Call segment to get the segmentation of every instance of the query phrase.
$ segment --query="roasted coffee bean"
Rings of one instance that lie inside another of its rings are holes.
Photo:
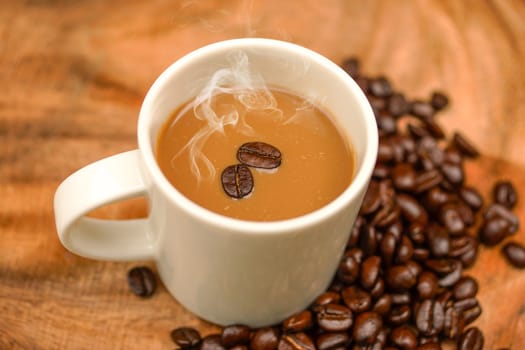
[[[505,220],[509,223],[509,229],[508,234],[513,234],[517,232],[519,228],[519,223],[520,225],[519,219],[510,209],[498,203],[493,203],[484,212],[483,216],[485,220],[489,220],[495,218],[501,218]]]
[[[437,276],[433,272],[427,271],[423,271],[419,276],[417,284],[417,291],[421,299],[430,299],[434,297],[438,293],[439,287],[439,282]]]
[[[443,174],[436,169],[429,169],[421,173],[420,173],[416,179],[416,187],[415,192],[420,193],[425,192],[439,185],[443,180]]]
[[[400,326],[392,329],[390,336],[392,343],[400,349],[405,350],[413,350],[417,348],[418,342],[417,335],[413,329],[407,326]]]
[[[379,191],[379,182],[372,180],[369,184],[367,191],[363,200],[362,205],[360,210],[360,214],[367,215],[373,213],[378,210],[381,204],[381,199]]]
[[[411,103],[410,109],[410,113],[415,116],[421,118],[432,118],[434,115],[435,111],[431,104],[427,102],[419,101],[415,101]]]
[[[354,313],[360,313],[369,310],[371,306],[372,301],[371,296],[369,293],[355,285],[352,285],[342,290],[341,294],[345,305]]]
[[[339,332],[337,333],[324,333],[317,337],[316,341],[317,349],[320,350],[326,350],[345,349],[350,342],[350,338],[347,332]]]
[[[395,291],[400,291],[407,290],[413,287],[417,282],[416,276],[413,273],[406,265],[396,265],[391,267],[386,270],[385,281],[388,287]]]
[[[189,327],[181,327],[175,329],[171,331],[170,336],[174,343],[178,345],[181,349],[192,348],[197,346],[201,341],[201,336],[199,332],[193,328]]]
[[[312,327],[313,323],[312,313],[308,310],[304,310],[291,316],[284,320],[282,325],[283,331],[287,333],[294,332],[303,332],[310,329]]]
[[[261,329],[256,330],[251,339],[250,344],[250,348],[253,350],[276,350],[279,342],[279,334],[278,330],[272,327],[259,328]]]
[[[249,342],[251,333],[250,328],[244,325],[233,325],[222,328],[221,336],[221,344],[228,348],[238,345],[245,344]]]
[[[411,301],[411,294],[408,292],[394,292],[390,294],[392,298],[392,303],[395,305],[402,305],[409,304]]]
[[[239,147],[237,154],[237,159],[242,163],[252,167],[268,169],[272,169],[280,166],[282,160],[282,156],[280,151],[275,147],[266,143],[262,142],[250,142],[244,144]]]
[[[380,243],[379,248],[381,253],[383,264],[386,266],[391,266],[394,261],[396,251],[397,243],[397,239],[394,233],[388,231],[383,237]]]
[[[421,126],[412,123],[408,123],[407,126],[407,130],[411,137],[417,140],[417,139],[421,139],[425,137],[430,137],[428,130]]]
[[[477,211],[482,208],[483,204],[483,199],[481,195],[478,190],[472,187],[468,187],[464,186],[459,191],[459,195],[464,202],[468,205],[474,210]]]
[[[348,330],[352,326],[353,322],[353,315],[351,310],[347,307],[343,305],[333,304],[328,304],[322,306],[316,315],[318,325],[322,329],[328,332],[339,332]]]
[[[378,298],[373,307],[372,310],[373,311],[383,316],[387,315],[390,311],[392,307],[392,298],[390,294],[385,294]]]
[[[467,140],[463,135],[458,132],[454,132],[452,139],[452,142],[455,148],[459,150],[461,153],[467,157],[469,157],[473,158],[479,156],[479,152],[470,141]]]
[[[390,168],[387,166],[386,165],[377,163],[373,171],[372,176],[375,179],[386,179],[390,174]]]
[[[475,215],[473,209],[463,201],[459,199],[456,203],[456,210],[458,211],[459,215],[462,220],[465,227],[471,227],[475,222]]]
[[[514,267],[522,269],[525,268],[525,247],[519,243],[515,242],[509,242],[505,244],[502,250],[503,253],[508,262],[514,266]]]
[[[217,334],[211,334],[203,338],[199,348],[201,350],[226,350],[226,347],[223,346],[221,342],[221,335]]]
[[[351,57],[344,60],[341,65],[342,69],[348,74],[354,78],[358,77],[359,76],[360,66],[359,60],[355,58]]]
[[[377,77],[379,78],[372,79],[370,82],[368,87],[369,89],[370,94],[377,97],[388,97],[393,94],[392,93],[392,88],[390,82],[384,77]]]
[[[464,332],[460,337],[457,344],[457,350],[482,350],[484,345],[484,337],[481,331],[476,327],[472,327]]]
[[[400,93],[394,91],[388,100],[388,111],[392,116],[397,118],[407,113],[408,113],[410,106],[404,95]]]
[[[453,291],[454,299],[459,300],[475,297],[478,291],[478,285],[477,281],[473,278],[469,276],[463,276],[454,286]]]
[[[397,123],[394,117],[388,114],[382,113],[380,113],[376,120],[378,127],[379,130],[382,135],[392,135],[397,133]]]
[[[449,254],[450,250],[450,238],[448,233],[445,229],[438,225],[433,225],[428,228],[427,233],[428,246],[431,254],[435,257],[445,257]]]
[[[439,220],[451,235],[457,235],[463,233],[465,229],[465,223],[460,213],[456,204],[452,203],[446,203],[440,208],[439,213]]]
[[[394,326],[398,326],[406,323],[410,321],[412,314],[410,306],[405,304],[406,305],[393,306],[390,312],[387,317],[387,319],[388,323]]]
[[[383,295],[385,291],[385,284],[383,279],[382,278],[378,278],[376,281],[376,282],[370,291],[370,296],[373,298],[371,299],[376,299]]]
[[[377,237],[376,228],[371,225],[364,225],[360,233],[359,240],[359,247],[363,252],[365,256],[370,256],[376,254],[377,244]]]
[[[404,235],[401,238],[396,250],[395,257],[395,263],[398,264],[403,264],[409,262],[413,255],[413,245],[411,239]]]
[[[454,285],[461,277],[462,271],[462,266],[461,262],[455,259],[450,259],[430,259],[425,262],[426,267],[435,272],[438,276],[438,282],[441,287],[450,287]]]
[[[494,218],[484,220],[482,225],[479,230],[479,238],[482,243],[488,246],[493,246],[499,243],[508,236],[510,230],[510,226],[509,222],[505,219],[500,217],[492,217]]]
[[[241,164],[231,165],[224,169],[221,175],[221,182],[224,190],[226,194],[233,198],[239,199],[244,197],[248,195],[252,192],[254,184],[253,177],[249,168],[245,165]]]
[[[131,290],[135,295],[142,297],[150,297],[155,292],[156,288],[156,281],[155,276],[150,268],[146,266],[139,266],[131,269],[128,273],[128,283]]]
[[[503,205],[508,208],[511,209],[516,205],[518,198],[517,192],[514,186],[510,181],[504,180],[499,180],[494,186],[493,190],[493,194],[494,202]]]
[[[313,307],[316,308],[330,303],[337,304],[340,302],[341,298],[341,294],[336,292],[328,291],[326,291],[317,297],[313,304]]]
[[[428,222],[428,216],[426,211],[423,206],[419,204],[417,200],[412,196],[400,193],[397,197],[396,200],[397,205],[400,207],[402,216],[410,222],[418,222],[424,225]]]
[[[445,319],[444,310],[442,304],[432,299],[424,299],[421,303],[417,311],[416,316],[416,325],[418,329],[422,333],[427,336],[433,336],[439,334],[443,328],[444,324],[444,317]]]
[[[430,135],[437,139],[442,139],[445,137],[445,133],[443,129],[438,123],[435,119],[434,117],[426,117],[421,119],[426,129],[429,131]]]
[[[481,306],[476,298],[472,297],[473,298],[468,298],[460,300],[454,302],[454,308],[463,314],[464,324],[467,325],[477,319],[481,313]]]
[[[381,269],[381,258],[378,256],[370,256],[364,260],[361,266],[361,270],[360,277],[361,286],[367,290],[369,290],[373,288],[375,284],[378,279]]]
[[[445,108],[448,104],[449,102],[448,98],[444,93],[437,91],[432,93],[431,98],[431,102],[430,102],[433,108],[437,110],[441,110]]]
[[[337,276],[342,282],[346,284],[350,284],[357,280],[359,275],[360,267],[360,263],[355,256],[346,252],[343,257],[339,265],[337,272]]]
[[[454,306],[450,305],[445,308],[445,313],[443,333],[444,336],[450,339],[457,339],[462,333],[465,325],[463,316],[463,312],[457,310]]]
[[[465,177],[463,168],[461,165],[448,162],[446,162],[441,165],[440,170],[446,180],[452,185],[457,187],[462,185],[464,181],[464,177]]]
[[[278,350],[315,350],[316,348],[313,342],[307,334],[300,332],[302,333],[285,334],[281,339],[278,344]]]
[[[398,163],[393,167],[391,171],[391,175],[393,182],[395,188],[401,191],[411,191],[415,190],[416,186],[416,172],[411,164],[407,163]]]
[[[383,325],[381,316],[374,312],[364,312],[357,316],[353,330],[353,339],[357,344],[362,345],[369,345],[373,344],[376,340],[381,330]]]

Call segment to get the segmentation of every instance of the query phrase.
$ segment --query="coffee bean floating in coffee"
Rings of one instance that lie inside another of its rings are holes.
[[[245,165],[241,164],[233,165],[226,167],[221,175],[221,179],[222,185],[224,190],[230,197],[239,199],[244,197],[248,195],[252,192],[254,184],[253,177],[249,168]]]
[[[281,163],[282,158],[281,153],[277,148],[273,146],[263,142],[250,142],[248,143],[242,144],[237,153],[237,159],[242,163],[255,168],[272,169],[278,167]]]
[[[225,168],[221,175],[221,180],[223,188],[226,194],[233,198],[237,199],[244,198],[252,192],[254,185],[254,179],[249,167],[265,169],[274,169],[281,165],[282,157],[281,152],[275,147],[269,144],[262,142],[249,142],[242,145],[237,152],[237,158],[242,164],[232,165]]]
[[[353,77],[368,97],[377,118],[380,138],[378,160],[360,212],[350,233],[346,248],[331,286],[308,307],[273,327],[256,329],[235,325],[224,328],[222,334],[209,335],[199,342],[201,349],[315,349],[326,350],[347,348],[356,349],[416,349],[421,350],[442,349],[441,342],[454,341],[459,349],[482,349],[484,341],[482,330],[470,325],[482,314],[482,307],[477,298],[478,281],[464,273],[476,260],[480,243],[488,247],[502,245],[502,253],[512,266],[525,267],[525,247],[520,243],[506,241],[519,230],[519,219],[512,211],[518,200],[517,190],[509,180],[495,183],[489,203],[485,203],[480,191],[469,184],[463,161],[479,157],[479,152],[465,136],[457,132],[447,139],[436,115],[450,103],[444,92],[434,92],[429,100],[410,101],[401,93],[395,90],[385,77],[373,78],[361,75],[358,59],[350,58],[343,63],[344,70]],[[241,165],[274,164],[278,162],[265,154],[274,154],[272,148],[254,142],[242,146]],[[200,336],[186,330],[177,332],[176,343],[182,348],[200,341]],[[234,194],[240,193],[235,184]],[[255,143],[257,152],[252,152]],[[243,159],[252,159],[245,164]]]

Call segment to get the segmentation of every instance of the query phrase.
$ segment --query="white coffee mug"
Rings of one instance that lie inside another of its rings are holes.
[[[218,42],[196,50],[179,59],[163,72],[149,90],[141,108],[138,124],[138,149],[109,157],[88,165],[68,177],[57,189],[54,202],[57,231],[61,242],[68,250],[79,255],[96,259],[119,260],[151,259],[155,261],[162,281],[171,294],[185,307],[203,319],[222,325],[243,324],[254,327],[276,324],[292,314],[305,308],[328,287],[334,275],[362,201],[376,161],[378,136],[374,115],[365,95],[350,76],[330,60],[310,50],[291,43],[261,38],[246,38]],[[260,74],[269,85],[281,87],[300,95],[317,97],[336,119],[339,126],[348,137],[355,153],[355,175],[349,187],[331,203],[307,215],[282,221],[264,222],[244,221],[223,216],[203,208],[186,198],[169,183],[156,162],[155,145],[159,129],[173,111],[196,95],[217,69],[230,65],[231,52],[242,52],[248,59],[251,69]],[[142,195],[148,199],[149,211],[147,218],[130,220],[102,220],[84,216],[90,211],[112,202]]]

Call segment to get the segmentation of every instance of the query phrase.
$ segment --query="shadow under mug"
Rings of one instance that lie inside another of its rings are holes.
[[[330,285],[362,201],[376,161],[378,139],[377,128],[372,110],[365,96],[353,79],[332,61],[308,49],[291,43],[262,38],[246,38],[223,41],[200,48],[177,60],[160,75],[149,90],[141,107],[138,124],[138,149],[109,157],[90,164],[69,176],[57,189],[54,202],[56,226],[60,241],[71,252],[89,258],[109,260],[127,260],[150,259],[155,261],[162,281],[171,294],[185,307],[203,319],[222,325],[237,324],[259,327],[274,324],[305,308]],[[197,95],[216,70],[231,65],[229,58],[233,52],[242,52],[248,57],[250,69],[261,75],[267,84],[284,88],[300,95],[318,98],[337,120],[342,132],[347,134],[355,154],[355,174],[349,187],[331,203],[309,214],[287,220],[268,222],[243,221],[219,215],[199,206],[182,195],[165,178],[156,162],[154,151],[157,136],[162,125],[175,109]],[[148,200],[148,216],[142,219],[126,220],[104,220],[86,217],[90,211],[109,203],[137,196],[145,196]]]

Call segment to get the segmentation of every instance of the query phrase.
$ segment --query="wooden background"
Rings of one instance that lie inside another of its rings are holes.
[[[448,131],[459,130],[476,143],[484,154],[480,160],[468,164],[469,183],[480,186],[486,196],[496,178],[510,178],[520,189],[521,201],[515,211],[525,223],[525,2],[520,0],[388,0],[382,1],[326,0],[322,1],[244,0],[163,1],[131,0],[6,0],[0,4],[0,349],[173,349],[169,331],[180,325],[193,325],[206,334],[216,329],[183,310],[162,287],[152,299],[140,300],[129,292],[126,280],[127,269],[141,262],[116,263],[87,260],[70,254],[59,244],[54,227],[52,199],[59,182],[79,167],[106,156],[136,147],[136,121],[142,98],[158,74],[175,59],[203,45],[223,39],[250,36],[269,37],[291,41],[309,47],[340,63],[348,55],[361,58],[364,72],[371,75],[384,74],[410,98],[427,98],[434,89],[449,92],[452,104],[439,118]],[[486,350],[500,347],[525,348],[525,272],[509,268],[496,249],[482,251],[476,265],[469,273],[480,279],[480,298],[484,311],[477,324],[486,334]],[[108,217],[131,217],[144,214],[144,203],[139,201],[105,208],[99,214]],[[525,243],[524,228],[515,238]]]

